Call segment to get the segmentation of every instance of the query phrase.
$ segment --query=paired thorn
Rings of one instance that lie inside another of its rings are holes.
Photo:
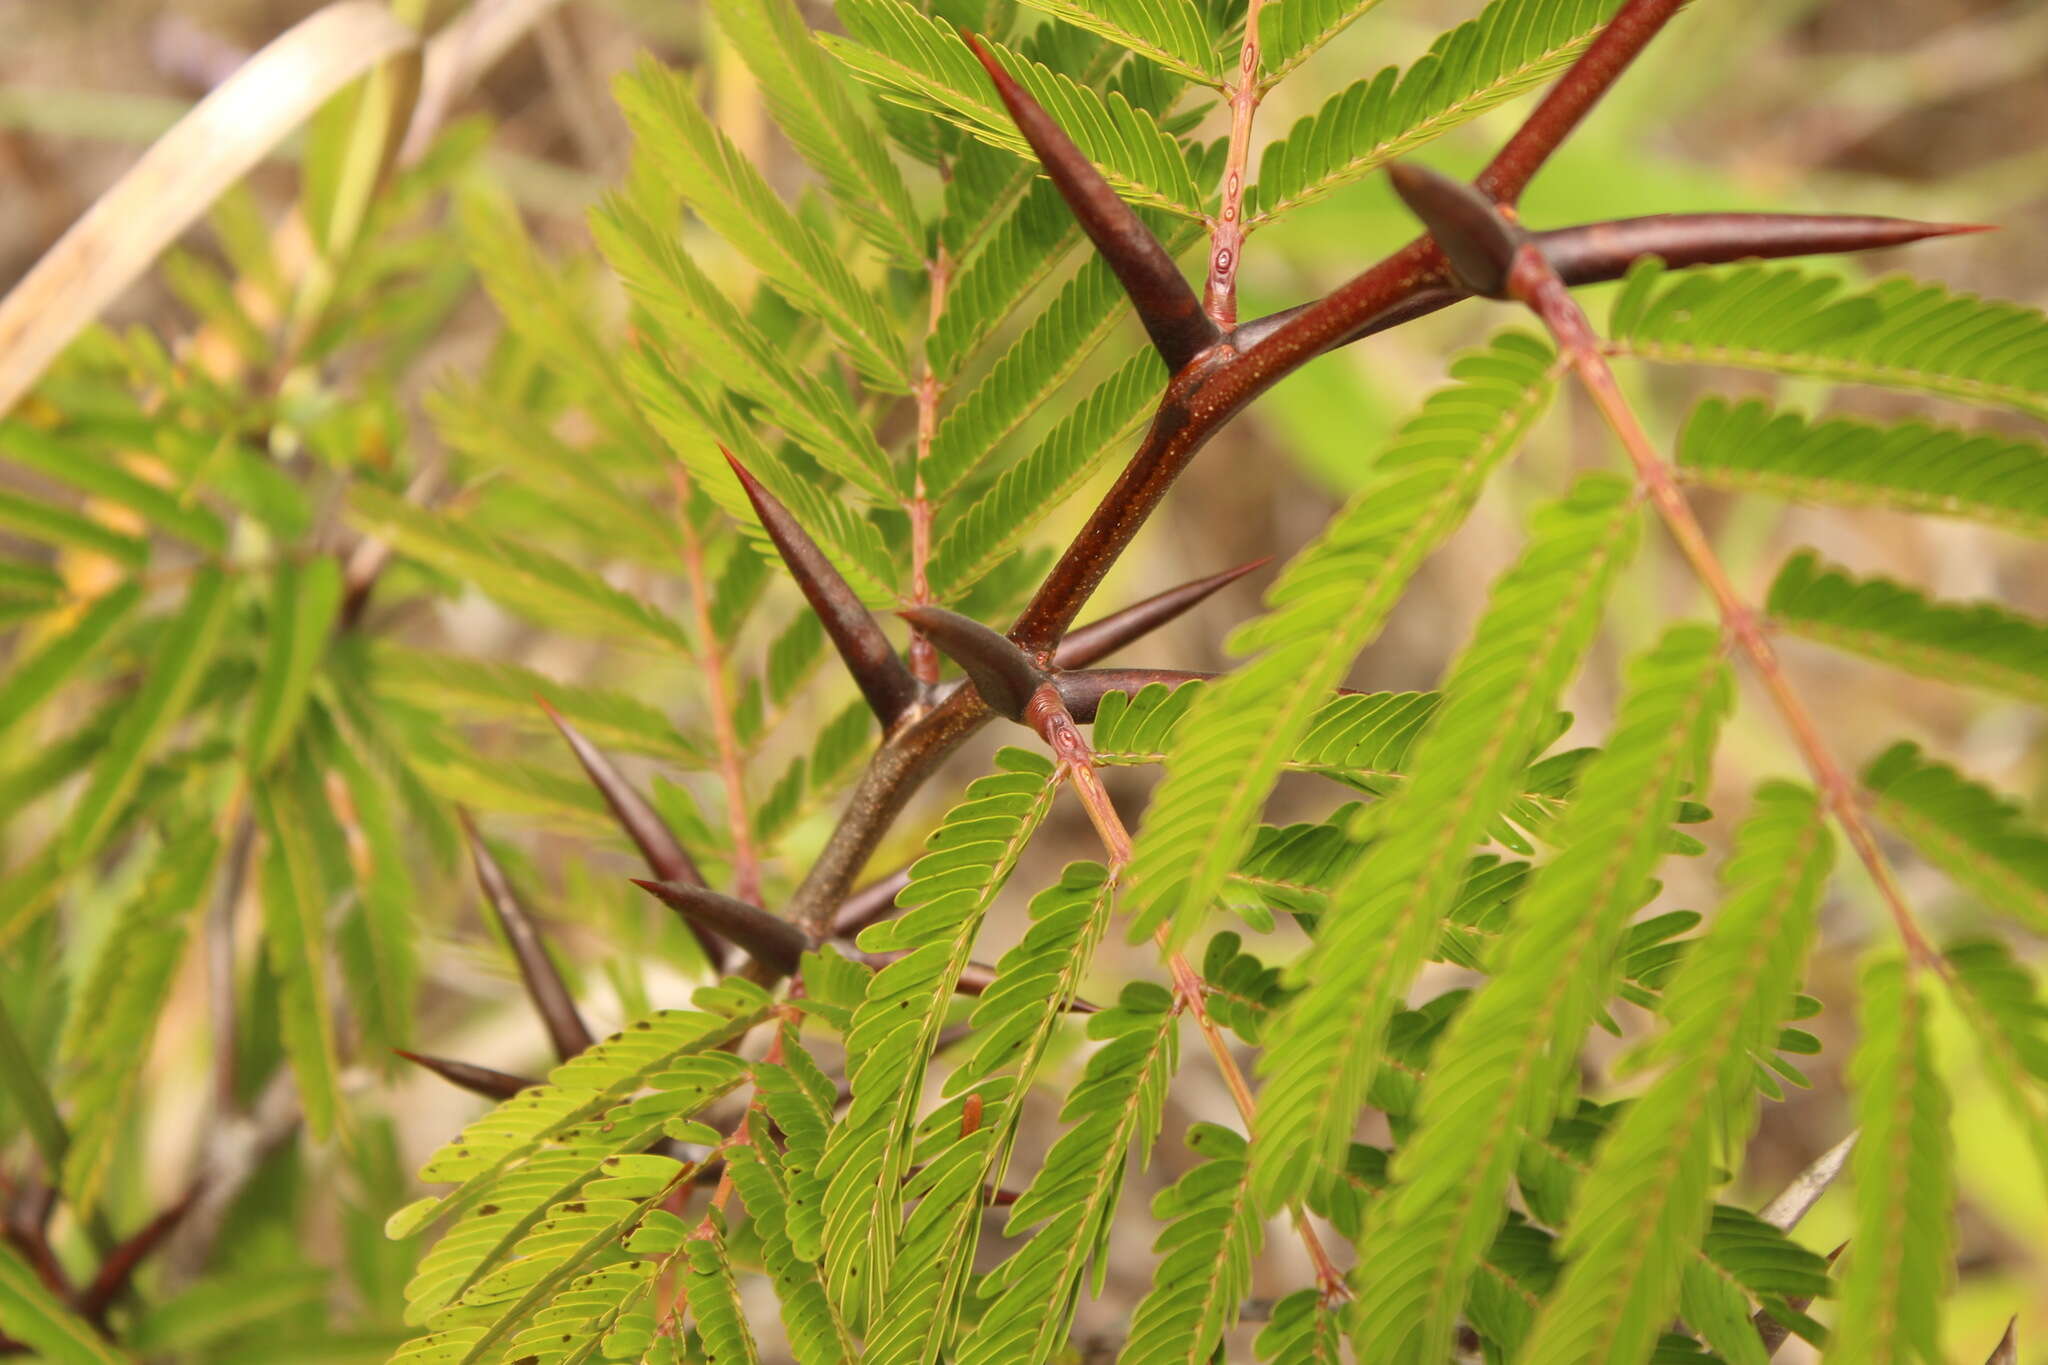
[[[785,975],[795,973],[804,952],[815,946],[814,940],[799,926],[748,903],[701,886],[683,882],[633,879],[635,884],[664,902],[691,924],[700,925],[742,948],[758,961]]]
[[[1516,252],[1528,236],[1490,199],[1473,186],[1419,164],[1395,162],[1387,166],[1388,175],[1399,197],[1426,227],[1449,263],[1452,282],[1467,293],[1495,299],[1507,298],[1508,278]]]
[[[537,923],[520,901],[503,870],[489,850],[467,811],[458,808],[458,816],[466,833],[478,879],[514,954],[525,988],[543,1022],[558,1057],[563,1061],[586,1050],[594,1040],[546,947]]]
[[[704,885],[705,878],[683,845],[645,797],[625,779],[608,757],[584,736],[543,697],[535,698],[555,725],[626,834],[632,840],[656,879]],[[729,956],[724,943],[701,926],[691,922],[688,926],[714,971],[722,971]]]
[[[960,614],[935,606],[914,606],[897,613],[921,630],[939,649],[962,667],[985,703],[999,715],[1017,722],[1023,719],[1025,707],[1034,693],[1052,676],[1015,643],[990,628]]]
[[[865,605],[790,512],[727,450],[723,452],[767,532],[885,731],[892,729],[920,700],[919,686]]]
[[[1170,254],[1046,110],[1035,101],[970,31],[960,30],[961,39],[985,69],[1002,102],[1048,176],[1129,297],[1154,346],[1170,372],[1177,373],[1194,358],[1225,339]]]
[[[1171,622],[1226,586],[1271,562],[1270,555],[1175,587],[1068,632],[1053,654],[1053,664],[1062,669],[1082,669]]]
[[[465,1062],[395,1048],[397,1055],[437,1075],[459,1088],[492,1100],[507,1099],[540,1081]]]

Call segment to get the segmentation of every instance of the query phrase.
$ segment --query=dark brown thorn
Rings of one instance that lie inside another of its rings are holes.
[[[1646,216],[1535,233],[1533,239],[1567,283],[1576,285],[1620,278],[1640,259],[1655,256],[1672,269],[1742,260],[1866,251],[1900,246],[1932,238],[1994,230],[1989,225],[1936,223],[1878,216],[1704,213]]]
[[[478,880],[501,926],[516,961],[527,992],[543,1022],[558,1057],[563,1061],[588,1049],[593,1039],[547,949],[536,921],[519,900],[503,870],[491,854],[467,811],[458,807],[458,816],[467,835]]]
[[[1550,90],[1477,179],[1480,190],[1492,200],[1512,206],[1540,168],[1686,0],[1629,0]]]
[[[1768,1309],[1759,1309],[1752,1316],[1752,1324],[1760,1340],[1767,1358],[1774,1354],[1790,1334],[1790,1327],[1773,1316]],[[1812,1301],[1812,1296],[1799,1296],[1786,1301],[1786,1307],[1796,1313],[1804,1313]],[[1842,1242],[1825,1258],[1831,1268],[1847,1246],[1847,1242]],[[1995,1361],[1987,1364],[1996,1365]]]
[[[656,879],[703,885],[706,880],[683,845],[645,797],[625,779],[611,761],[542,696],[535,699],[556,726],[618,822],[639,851]],[[726,944],[695,923],[688,926],[714,970],[722,970],[727,960]]]
[[[1508,272],[1516,250],[1528,234],[1507,219],[1493,202],[1469,184],[1418,164],[1394,163],[1387,166],[1387,174],[1402,202],[1423,222],[1448,261],[1453,282],[1467,293],[1493,298],[1505,298]]]
[[[920,696],[917,683],[865,605],[789,511],[728,451],[723,451],[776,548],[883,727],[886,731],[915,706]]]
[[[988,627],[959,614],[934,606],[919,606],[902,609],[899,614],[918,628],[944,653],[962,667],[989,709],[1012,720],[1021,720],[1025,705],[1035,690],[1047,680],[1048,674],[1015,643]]]
[[[870,925],[886,918],[896,910],[895,897],[909,882],[909,868],[904,868],[856,892],[839,906],[832,918],[830,932],[833,937],[851,938]]]
[[[1176,373],[1198,355],[1223,340],[1223,335],[1168,252],[1053,118],[1011,76],[972,33],[963,29],[959,35],[984,68],[1016,125],[1081,226],[1122,285],[1168,371]]]
[[[1643,258],[1656,257],[1673,269],[1764,259],[1881,250],[1932,238],[1994,230],[1986,225],[1931,223],[1875,216],[1701,213],[1646,216],[1535,232],[1531,238],[1567,283],[1574,286],[1618,280]],[[1347,311],[1367,314],[1328,345],[1330,349],[1364,339],[1463,300],[1468,295],[1448,283],[1448,270],[1432,273],[1410,260],[1404,270],[1389,269],[1385,262],[1356,278],[1378,288],[1358,291],[1372,311],[1355,307]],[[1240,351],[1250,351],[1306,313],[1324,306],[1318,299],[1242,324],[1232,338]],[[1430,246],[1425,237],[1403,252]]]
[[[1197,671],[1133,668],[1109,668],[1061,673],[1054,676],[1053,682],[1061,702],[1077,722],[1088,723],[1094,720],[1103,698],[1111,693],[1134,694],[1153,684],[1163,684],[1173,689],[1189,682],[1213,680],[1218,674]]]
[[[1229,584],[1270,562],[1267,556],[1219,573],[1180,585],[1068,632],[1052,656],[1056,668],[1085,668],[1118,649],[1137,640],[1167,624]]]
[[[2007,1327],[1987,1360],[1985,1365],[2019,1365],[2019,1357],[2017,1343],[2017,1315],[2009,1318]]]
[[[493,1100],[507,1099],[524,1089],[542,1083],[535,1080],[465,1062],[395,1048],[396,1054],[437,1075],[459,1088]]]
[[[77,1305],[79,1315],[104,1329],[106,1313],[126,1291],[138,1266],[169,1237],[193,1206],[200,1192],[200,1186],[196,1181],[179,1200],[105,1255],[93,1280],[80,1296]]]
[[[699,922],[728,941],[736,944],[762,963],[784,974],[795,972],[803,953],[814,946],[813,940],[795,924],[738,899],[692,884],[633,879],[639,885],[678,912],[686,921]]]

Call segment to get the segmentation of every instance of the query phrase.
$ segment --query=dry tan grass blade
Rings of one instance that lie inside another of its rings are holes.
[[[418,115],[407,132],[400,154],[401,164],[410,164],[422,156],[445,119],[449,106],[533,27],[559,5],[562,0],[478,0],[461,17],[448,23],[427,45]]]
[[[10,411],[63,349],[229,188],[336,91],[382,62],[395,59],[406,68],[389,86],[405,107],[393,109],[392,127],[405,128],[418,87],[419,37],[374,0],[341,0],[313,14],[266,46],[189,112],[77,221],[0,303],[0,416]]]

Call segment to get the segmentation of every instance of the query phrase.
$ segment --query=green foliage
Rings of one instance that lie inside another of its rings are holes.
[[[1168,922],[1178,941],[1190,936],[1227,874],[1247,849],[1260,808],[1285,758],[1360,649],[1376,634],[1411,575],[1466,514],[1489,473],[1541,411],[1550,395],[1547,348],[1511,333],[1482,355],[1462,361],[1462,385],[1435,396],[1375,463],[1375,475],[1334,519],[1319,540],[1298,555],[1267,595],[1268,614],[1233,634],[1230,647],[1240,655],[1263,650],[1253,662],[1201,696],[1184,729],[1199,740],[1167,758],[1167,774],[1145,824],[1131,872],[1137,930]]]
[[[1744,825],[1724,875],[1731,892],[1707,937],[1690,951],[1668,989],[1665,1013],[1670,1030],[1651,1049],[1666,1069],[1611,1131],[1582,1182],[1562,1246],[1566,1260],[1564,1277],[1539,1317],[1525,1358],[1532,1362],[1638,1360],[1676,1307],[1689,1254],[1706,1232],[1716,1162],[1742,1149],[1757,1120],[1752,1058],[1772,1046],[1800,977],[1831,850],[1812,795],[1787,784],[1760,790],[1755,813]]]
[[[1680,627],[1638,663],[1611,742],[1585,773],[1587,797],[1573,805],[1556,829],[1561,855],[1537,873],[1493,962],[1494,979],[1458,1017],[1436,1053],[1419,1102],[1416,1127],[1394,1166],[1398,1191],[1362,1245],[1358,1281],[1377,1288],[1360,1319],[1360,1341],[1373,1359],[1430,1361],[1444,1356],[1472,1268],[1493,1239],[1505,1190],[1527,1134],[1541,1133],[1568,1089],[1564,1072],[1608,991],[1613,961],[1627,918],[1644,900],[1682,784],[1701,769],[1725,701],[1726,687],[1713,631]]]
[[[1614,0],[1494,0],[1479,16],[1443,34],[1424,57],[1405,71],[1390,67],[1341,91],[1263,152],[1250,223],[1273,219],[1355,181],[1554,74],[1583,49],[1618,5]],[[1296,0],[1284,0],[1277,6],[1283,17]]]
[[[1292,974],[1304,987],[1273,1023],[1261,1068],[1266,1077],[1254,1158],[1256,1187],[1265,1208],[1286,1201],[1339,1165],[1353,1114],[1373,1077],[1380,1033],[1435,938],[1438,922],[1454,900],[1463,853],[1481,838],[1509,796],[1510,781],[1532,748],[1597,626],[1605,590],[1632,552],[1637,524],[1626,486],[1616,479],[1589,476],[1567,499],[1540,509],[1521,561],[1497,582],[1487,612],[1448,675],[1444,705],[1415,754],[1417,777],[1373,816],[1379,846],[1332,888],[1327,926]]]
[[[1677,456],[1686,479],[1706,486],[1851,507],[1869,506],[1968,518],[2036,537],[2048,535],[2048,450],[2038,442],[1913,422],[1887,427],[1847,420],[1818,422],[1753,401],[1736,405],[1712,397],[1694,408],[1681,438]]]
[[[851,38],[822,40],[858,77],[875,85],[881,97],[941,119],[996,148],[1027,157],[1028,148],[1003,109],[982,68],[951,26],[929,17],[902,0],[848,0],[837,11]],[[1188,218],[1200,218],[1209,199],[1197,182],[1194,162],[1184,145],[1165,131],[1156,118],[1115,89],[1105,95],[987,38],[983,42],[1019,83],[1047,109],[1126,200]],[[1141,0],[1123,0],[1093,11],[1100,18],[1106,8],[1128,17],[1148,8]],[[1152,10],[1166,9],[1165,0],[1156,0]],[[1061,5],[1078,14],[1084,7]]]
[[[1842,1360],[1937,1363],[1943,1358],[1939,1340],[1940,1305],[1949,1279],[1953,1190],[1948,1129],[1949,1105],[1927,1038],[1928,1003],[1923,988],[1896,959],[1879,958],[1861,976],[1863,1039],[1853,1063],[1860,1133],[1851,1173],[1856,1193],[1855,1255],[1849,1260],[1831,1356]]]
[[[2048,625],[1988,603],[1961,605],[1934,602],[1914,590],[1882,578],[1857,580],[1839,569],[1825,568],[1813,552],[1803,552],[1786,562],[1772,585],[1766,607],[1774,621],[1788,630],[1928,677],[1967,683],[2036,704],[2048,704]]]
[[[1715,745],[1733,703],[1727,632],[1636,617],[1670,585],[1623,590],[1648,499],[1608,472],[1544,486],[1600,456],[1575,430],[1501,480],[1567,371],[1548,342],[1496,332],[1397,424],[1348,427],[1358,490],[1277,576],[1219,679],[1107,694],[1081,746],[959,749],[988,718],[950,666],[914,649],[904,712],[877,717],[830,659],[885,669],[851,612],[937,601],[1001,627],[1156,410],[1164,431],[1239,408],[1238,332],[1174,377],[1137,340],[1124,287],[1044,175],[958,30],[970,27],[1177,259],[1213,243],[1236,83],[1267,93],[1355,22],[1419,51],[1376,0],[1265,0],[1246,71],[1245,7],[1200,0],[1027,0],[1022,7],[842,0],[823,34],[791,0],[713,0],[717,53],[745,64],[770,129],[718,127],[704,77],[645,61],[617,84],[635,155],[588,215],[594,254],[539,246],[471,123],[379,176],[391,71],[323,111],[303,138],[297,238],[238,190],[161,275],[196,331],[90,331],[0,424],[0,806],[1,1342],[61,1362],[129,1359],[1025,1365],[1093,1357],[1110,1321],[1124,1362],[1766,1362],[1758,1310],[1844,1361],[1938,1360],[1958,1194],[1935,1042],[1957,1039],[2048,1173],[2048,1021],[2032,949],[1985,937],[1987,915],[2048,931],[2048,840],[2031,805],[1897,743],[1846,787],[1765,782],[1732,835],[1717,894],[1664,863],[1726,842],[1706,805],[1752,758]],[[1674,273],[1641,261],[1614,300],[1611,355],[1887,387],[2048,417],[2048,329],[2039,313],[1897,278],[1869,285],[1787,264]],[[1682,427],[1680,478],[1730,493],[2048,530],[2048,455],[2029,432],[1822,416],[1709,396]],[[1491,0],[1411,62],[1355,81],[1283,131],[1262,113],[1245,227],[1320,200],[1545,83],[1591,43],[1619,0]],[[1774,625],[1937,680],[2048,703],[2048,628],[1999,603],[1959,604],[1823,567],[1809,551],[1784,566],[1768,602]],[[1824,1113],[1843,1034],[1853,1037],[1856,1226],[1843,1275],[1737,1199],[1758,1118],[1812,1070]],[[1942,906],[1974,936],[1869,969],[1855,1023],[1809,952],[1888,932],[1862,880],[1828,888],[1833,819],[1860,812],[1983,905]],[[495,1097],[412,1177],[391,1115],[418,1106],[392,1050],[472,1038],[483,1073],[427,1062]],[[167,1229],[160,1138],[200,1112],[201,1212],[175,1277],[150,1270],[96,1299],[91,1278]],[[1338,691],[1403,606],[1458,651],[1431,691]],[[1469,627],[1421,575],[1486,498],[1475,534],[1526,526]],[[618,878],[631,862],[734,898],[723,980],[686,925]],[[502,859],[548,931],[493,933],[475,912],[459,814]],[[555,971],[592,1045],[540,1075],[536,1032],[495,1026]],[[842,579],[794,586],[727,452],[784,507]],[[900,891],[855,935],[846,898],[920,850]],[[1271,483],[1267,431],[1226,497]],[[1067,862],[1087,839],[1072,785],[1111,856]],[[1306,1231],[1316,1283],[1285,1278]]]
[[[1625,352],[1651,360],[1736,366],[1916,390],[2048,416],[2048,320],[2040,312],[1894,276],[1862,290],[1847,289],[1841,279],[1795,266],[1751,265],[1719,271],[1671,275],[1652,259],[1636,266],[1614,303],[1607,333]]]
[[[874,975],[847,1029],[852,1105],[826,1146],[820,1173],[827,1182],[825,1242],[833,1303],[853,1321],[876,1317],[883,1312],[899,1243],[902,1202],[921,1080],[951,997],[983,917],[1051,803],[1053,767],[1042,758],[1019,749],[999,755],[999,772],[970,786],[965,799],[933,833],[897,902],[907,914],[862,935],[863,949],[906,954]]]
[[[1912,840],[1922,856],[1983,898],[1988,906],[2024,921],[2038,933],[2048,922],[2048,837],[2012,803],[1946,765],[1928,758],[1913,744],[1901,742],[1884,751],[1867,768],[1862,779],[1888,823]]]

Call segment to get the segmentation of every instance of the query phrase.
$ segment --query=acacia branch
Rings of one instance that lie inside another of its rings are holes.
[[[1209,270],[1204,292],[1204,308],[1209,317],[1226,333],[1237,323],[1237,280],[1246,234],[1243,210],[1253,120],[1263,92],[1260,80],[1259,18],[1263,0],[1248,0],[1236,82],[1225,90],[1233,114],[1222,176],[1219,210],[1210,228],[1211,248]]]
[[[1541,249],[1478,189],[1417,166],[1395,166],[1389,172],[1399,195],[1442,243],[1462,286],[1472,293],[1514,298],[1536,314],[1634,464],[1638,482],[1695,574],[1714,599],[1725,632],[1750,660],[1785,722],[1817,786],[1880,891],[1912,960],[1942,973],[1943,962],[1919,928],[1865,818],[1856,787],[1827,749],[1807,707],[1787,678],[1753,608],[1739,595],[1677,482],[1621,392],[1590,323]]]

